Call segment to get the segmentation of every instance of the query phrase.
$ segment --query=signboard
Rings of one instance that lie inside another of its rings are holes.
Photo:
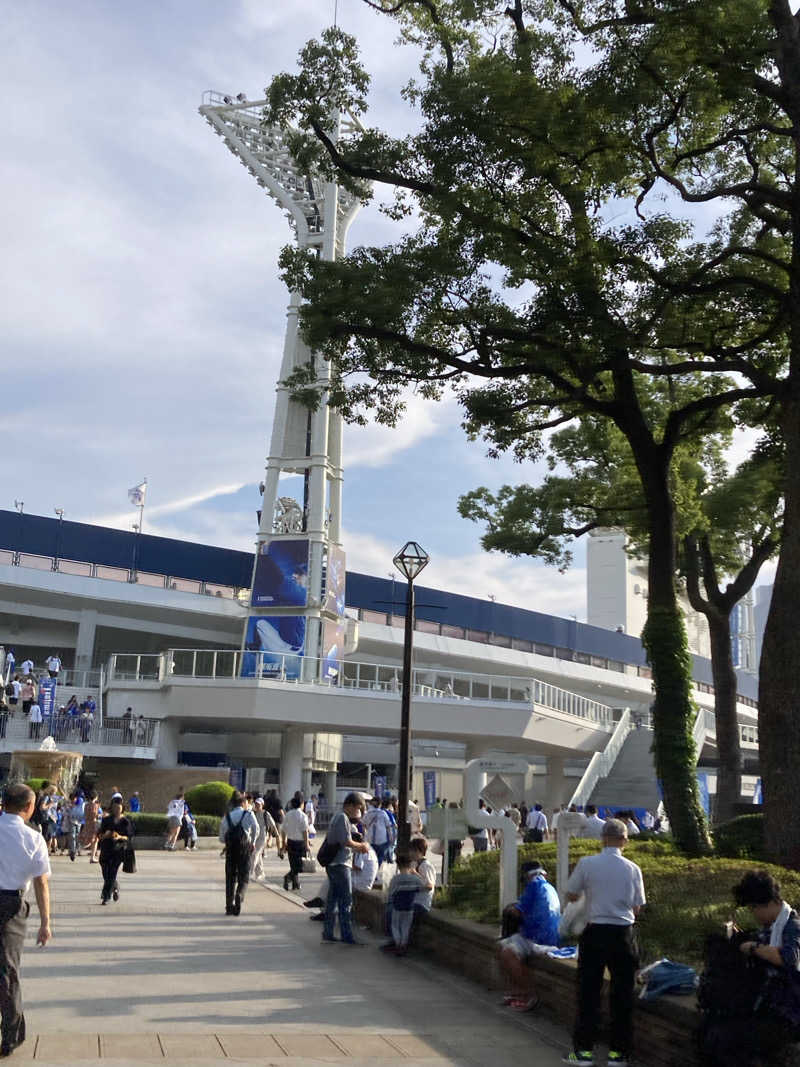
[[[507,758],[500,757],[496,758],[488,757],[469,762],[488,774],[526,774],[529,769],[529,764],[527,760],[522,758],[506,757]]]
[[[327,551],[325,594],[324,610],[336,616],[343,616],[345,608],[345,591],[346,563],[344,550],[340,547],[335,545],[329,545]]]
[[[43,718],[46,718],[54,715],[56,707],[56,698],[57,678],[42,678],[39,683],[39,702]]]
[[[245,643],[245,653],[242,659],[242,677],[256,677],[257,670],[260,677],[281,677],[292,680],[299,679],[305,640],[306,620],[305,616],[251,616],[248,621]],[[259,658],[255,653],[262,653],[258,671]]]
[[[497,811],[508,808],[514,799],[514,793],[510,785],[500,774],[496,774],[484,788],[481,792],[480,795],[491,808]]]
[[[424,802],[426,810],[431,811],[436,801],[436,771],[423,771]]]
[[[322,656],[323,662],[322,675],[323,679],[333,682],[339,678],[344,650],[344,643],[346,631],[346,622],[343,617],[335,621],[326,619],[323,624],[323,641]]]
[[[438,838],[442,840],[464,840],[468,835],[468,830],[465,812],[460,808],[436,808],[428,810],[428,816],[425,829],[426,837],[431,838]]]
[[[256,563],[251,602],[253,607],[306,607],[308,596],[309,543],[306,538],[267,542],[261,545]]]

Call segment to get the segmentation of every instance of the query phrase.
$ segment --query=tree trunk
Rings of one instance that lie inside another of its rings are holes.
[[[680,848],[692,854],[709,852],[711,845],[706,819],[700,802],[696,773],[696,756],[692,734],[696,712],[691,696],[692,672],[684,619],[678,602],[675,582],[676,552],[673,505],[668,483],[667,464],[663,470],[646,469],[641,473],[648,504],[649,534],[649,569],[648,618],[642,637],[653,673],[655,693],[654,714],[654,749],[656,772],[660,781],[672,833]]]
[[[715,691],[715,709],[717,745],[719,760],[715,809],[715,822],[725,822],[736,815],[735,806],[741,799],[741,751],[736,702],[737,696],[737,680],[733,660],[729,613],[710,611],[705,613],[710,633],[712,672]]]

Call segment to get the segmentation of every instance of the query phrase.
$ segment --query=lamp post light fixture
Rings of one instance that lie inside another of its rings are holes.
[[[15,499],[14,506],[18,513],[18,532],[17,534],[18,546],[13,558],[13,563],[19,565],[21,561],[22,549],[22,526],[24,510],[24,501]]]
[[[412,681],[412,658],[414,615],[414,581],[429,562],[429,557],[418,543],[409,540],[394,557],[393,564],[407,580],[407,589],[405,622],[399,766],[398,811],[398,852],[406,852],[410,839],[410,826],[408,818],[410,762],[410,721]]]
[[[62,540],[62,533],[64,512],[63,508],[57,507],[53,510],[59,521],[57,529],[56,546],[52,567],[52,571],[58,571]]]

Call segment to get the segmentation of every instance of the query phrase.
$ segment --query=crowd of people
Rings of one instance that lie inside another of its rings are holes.
[[[37,740],[51,735],[56,741],[70,741],[89,742],[97,710],[96,699],[89,693],[82,700],[74,693],[66,703],[57,704],[45,701],[43,692],[52,681],[57,682],[61,673],[62,665],[59,653],[55,652],[48,656],[43,668],[37,669],[31,657],[22,660],[17,670],[14,649],[9,649],[5,654],[5,661],[0,688],[0,739],[6,736],[9,721],[18,717],[27,722],[29,739]]]

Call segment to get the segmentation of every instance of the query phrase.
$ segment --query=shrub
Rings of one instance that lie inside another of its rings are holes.
[[[754,813],[736,817],[715,827],[713,833],[715,848],[718,855],[733,858],[745,858],[763,861],[767,859],[764,842],[764,830],[763,813]]]
[[[704,937],[734,916],[742,929],[754,928],[755,923],[748,909],[735,913],[731,889],[749,869],[766,869],[779,881],[784,898],[794,907],[800,906],[800,873],[749,859],[710,857],[694,859],[682,855],[671,841],[657,840],[630,842],[624,854],[642,867],[647,903],[637,924],[642,962],[647,963],[663,956],[700,967]],[[475,921],[498,924],[499,852],[477,853],[453,869],[451,884],[437,899],[437,904]],[[556,876],[556,843],[520,847],[520,864],[533,858],[544,864],[553,883]],[[593,854],[599,850],[600,841],[576,839],[570,845],[570,863],[572,867],[582,855]]]
[[[234,791],[234,787],[225,782],[219,781],[214,781],[191,788],[186,794],[186,801],[194,815],[213,815],[221,817],[227,812],[230,799]]]
[[[134,823],[138,836],[166,836],[167,825],[166,816],[158,813],[148,813],[140,812],[127,815]],[[220,822],[220,817],[211,815],[200,815],[195,817],[198,837],[218,837]]]
[[[35,792],[39,793],[47,779],[40,777],[35,778],[30,778],[26,780],[25,784]]]

